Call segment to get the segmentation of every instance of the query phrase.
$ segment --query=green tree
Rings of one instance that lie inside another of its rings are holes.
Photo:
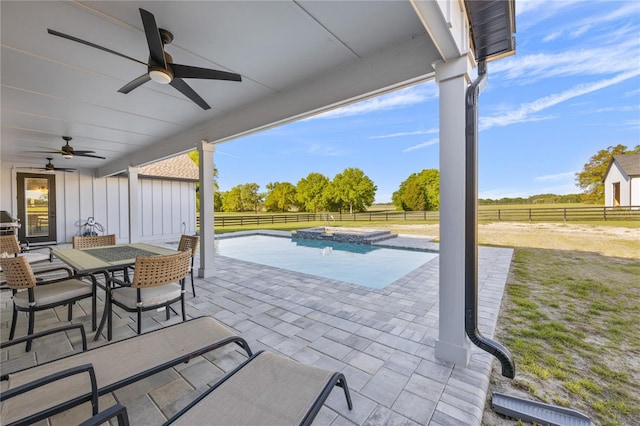
[[[439,171],[436,169],[426,169],[418,173],[413,173],[404,181],[400,185],[399,189],[393,193],[392,198],[393,203],[399,210],[410,211],[439,210]]]
[[[603,180],[608,167],[614,155],[640,153],[640,145],[629,151],[625,145],[618,144],[599,151],[585,164],[581,172],[576,173],[576,184],[583,190],[582,201],[586,203],[600,204],[604,204],[604,184]]]
[[[264,203],[266,211],[279,211],[284,212],[289,211],[292,206],[296,204],[296,187],[292,184],[288,182],[276,182],[267,184],[267,192]]]
[[[329,186],[330,182],[329,178],[320,173],[312,172],[305,178],[300,179],[296,186],[296,196],[299,208],[302,210],[317,213],[318,209],[322,210],[326,208],[326,201],[325,192]]]
[[[375,198],[375,194],[377,187],[369,177],[365,175],[363,171],[357,168],[346,168],[343,172],[336,175],[333,180],[331,192],[334,200],[342,202],[344,206],[349,206],[349,213],[365,211],[367,207],[371,206]]]
[[[257,211],[260,205],[262,198],[258,191],[260,186],[256,183],[248,183],[234,186],[231,190],[221,193],[221,200],[222,210],[226,212],[240,212],[253,210]]]

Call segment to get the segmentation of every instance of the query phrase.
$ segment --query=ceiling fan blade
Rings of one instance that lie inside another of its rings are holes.
[[[126,94],[150,80],[152,79],[150,77],[147,72],[139,77],[128,83],[124,86],[118,90],[118,92]]]
[[[34,153],[38,153],[55,154],[64,154],[64,152],[60,150],[49,150],[45,151],[43,150],[41,151],[26,151],[24,152]]]
[[[147,11],[141,8],[139,9],[143,24],[149,50],[151,60],[166,69],[166,64],[163,43],[156,22],[154,15]]]
[[[140,61],[136,59],[123,54],[112,50],[107,48],[73,36],[58,32],[57,30],[47,29],[47,32],[52,35],[53,35],[83,44],[119,56],[144,65],[148,65],[147,63]]]
[[[185,95],[187,97],[202,108],[202,109],[207,110],[211,108],[188,84],[179,78],[174,78],[169,84]]]
[[[241,75],[223,71],[178,64],[169,64],[174,74],[174,77],[181,78],[211,79],[219,80],[242,81]]]
[[[88,153],[94,151],[74,151],[74,156],[88,157],[100,159],[107,159],[104,157],[95,155]]]

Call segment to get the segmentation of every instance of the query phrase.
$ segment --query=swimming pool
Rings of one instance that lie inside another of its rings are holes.
[[[239,237],[215,239],[216,254],[260,264],[341,281],[373,288],[381,289],[438,256],[437,253],[421,251],[386,248],[369,245],[285,238],[260,235],[251,235]]]

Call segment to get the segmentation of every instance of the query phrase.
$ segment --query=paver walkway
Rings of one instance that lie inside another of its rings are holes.
[[[197,298],[187,291],[187,313],[189,317],[209,315],[235,330],[248,341],[254,352],[263,349],[278,352],[301,362],[343,372],[352,393],[354,409],[348,410],[341,392],[333,392],[316,419],[314,425],[480,425],[494,357],[474,347],[470,364],[464,367],[438,361],[433,354],[438,332],[438,257],[382,290],[378,290],[219,256],[215,260],[216,276],[196,281]],[[101,410],[116,400],[126,405],[133,425],[157,425],[176,412],[246,357],[238,350],[230,348],[212,352],[207,356],[129,386],[101,399]],[[512,256],[512,249],[481,247],[479,251],[479,329],[484,336],[492,337]],[[16,348],[2,354],[3,372],[22,366],[44,361],[70,350],[70,341],[57,337],[34,343],[34,351],[26,355]],[[119,317],[114,320],[114,340],[134,335],[135,319],[117,309]],[[438,245],[426,239],[400,236],[380,243],[389,246],[436,249]],[[36,329],[49,328],[66,319],[66,309],[37,313]],[[2,340],[7,338],[11,315],[9,291],[0,293]],[[164,312],[144,315],[143,332],[180,321],[179,315],[166,322]],[[89,331],[88,301],[82,301],[80,308],[74,311],[74,322],[84,322]],[[53,417],[52,424],[68,424],[76,420],[77,411]],[[26,331],[26,318],[23,314],[18,325],[18,333]],[[163,242],[167,247],[177,247],[177,242]],[[103,345],[106,340],[101,339],[91,345]]]

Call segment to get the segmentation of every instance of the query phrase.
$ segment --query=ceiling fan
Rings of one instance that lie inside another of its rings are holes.
[[[102,50],[147,66],[147,72],[124,86],[117,91],[126,94],[150,80],[163,84],[169,84],[206,111],[211,108],[182,78],[186,78],[242,81],[239,74],[217,70],[184,65],[174,63],[171,55],[164,51],[164,46],[171,43],[173,39],[173,34],[166,30],[158,28],[153,14],[143,9],[139,9],[149,50],[148,64],[144,62],[104,47],[51,29],[47,29],[49,34],[64,38]]]
[[[56,154],[60,154],[66,158],[72,158],[75,156],[88,157],[101,159],[105,159],[105,157],[94,155],[95,151],[85,150],[74,150],[72,146],[68,145],[72,138],[68,136],[61,136],[66,143],[62,146],[60,150],[38,151],[28,151],[30,152],[43,153]]]
[[[35,170],[54,171],[58,171],[73,172],[77,170],[75,168],[71,168],[55,167],[53,163],[52,162],[52,158],[47,158],[48,162],[46,163],[44,167],[30,167],[30,169]]]

